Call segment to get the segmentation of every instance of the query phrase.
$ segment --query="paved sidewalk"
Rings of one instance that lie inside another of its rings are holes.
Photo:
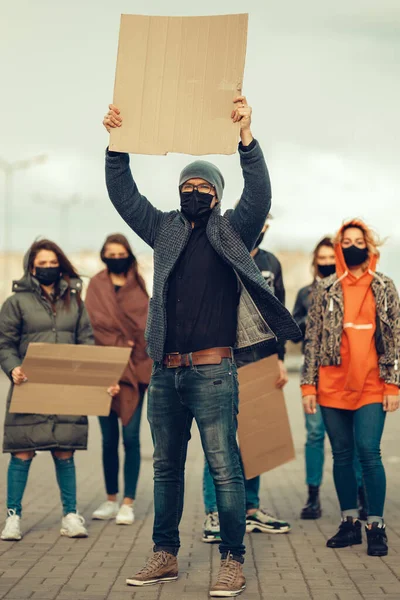
[[[151,550],[151,532],[153,515],[151,445],[147,421],[143,419],[142,434],[143,458],[136,508],[136,521],[133,527],[118,527],[112,522],[89,521],[92,511],[104,498],[100,456],[100,439],[97,422],[93,418],[90,429],[90,451],[77,454],[78,486],[80,510],[89,523],[90,538],[81,540],[69,540],[59,536],[61,513],[52,460],[47,453],[40,453],[33,462],[24,503],[23,529],[25,536],[21,542],[13,543],[0,542],[0,599],[69,600],[206,600],[210,582],[215,578],[219,563],[218,548],[200,542],[203,514],[201,487],[202,455],[197,433],[194,428],[187,465],[187,481],[185,511],[181,529],[180,577],[178,582],[144,589],[128,588],[124,579],[137,571]],[[306,495],[303,464],[304,426],[299,400],[297,375],[292,375],[287,391],[288,404],[295,440],[297,460],[264,476],[262,480],[262,496],[264,505],[292,523],[293,529],[289,535],[251,534],[246,540],[248,550],[245,570],[248,580],[248,587],[241,597],[245,600],[311,600],[400,599],[400,447],[399,443],[400,413],[388,417],[383,448],[388,480],[388,498],[386,516],[390,546],[390,555],[383,559],[367,557],[365,544],[356,548],[334,551],[325,547],[326,539],[336,530],[339,513],[331,475],[331,459],[326,460],[326,476],[323,488],[323,518],[315,522],[300,521],[298,516]],[[4,514],[5,487],[8,456],[0,456],[0,511]],[[0,378],[0,410],[3,414],[7,382]]]

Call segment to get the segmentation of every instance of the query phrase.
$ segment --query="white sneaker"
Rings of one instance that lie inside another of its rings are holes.
[[[92,519],[99,520],[109,520],[114,519],[117,515],[119,510],[119,506],[118,502],[114,501],[106,501],[97,508],[92,515]]]
[[[14,510],[10,509],[8,511],[8,516],[5,523],[5,527],[1,535],[1,539],[7,541],[18,541],[22,539],[22,535],[20,527],[20,517],[16,514]]]
[[[71,538],[81,538],[88,537],[88,532],[84,526],[85,520],[82,516],[77,513],[70,513],[63,517],[62,522],[60,533],[63,537],[64,536]]]
[[[208,514],[205,519],[203,527],[203,532],[202,541],[206,543],[221,543],[219,515],[218,512],[214,512]]]
[[[123,503],[120,508],[116,517],[116,525],[131,525],[134,523],[135,517],[133,508],[133,504],[128,505]]]
[[[287,533],[291,530],[291,526],[287,521],[280,520],[268,511],[263,509],[258,509],[256,513],[246,516],[246,533],[257,532],[278,534]]]

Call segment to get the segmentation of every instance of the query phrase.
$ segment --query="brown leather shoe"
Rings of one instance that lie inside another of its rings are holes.
[[[165,551],[154,552],[147,562],[144,567],[134,576],[126,580],[126,583],[131,586],[139,586],[152,585],[161,582],[168,582],[178,580],[178,564],[176,556],[173,555]]]
[[[246,588],[246,580],[243,574],[243,567],[241,563],[233,559],[231,555],[228,555],[226,559],[222,559],[217,581],[217,582],[210,590],[210,597],[233,597],[238,595]]]

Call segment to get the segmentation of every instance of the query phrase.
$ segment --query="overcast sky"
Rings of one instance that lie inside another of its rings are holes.
[[[64,2],[49,0],[1,0],[0,66],[2,75],[0,157],[12,161],[48,152],[48,164],[15,175],[13,195],[12,248],[25,249],[36,235],[51,235],[68,249],[97,248],[109,231],[126,229],[110,204],[105,190],[103,154],[109,138],[100,124],[113,93],[120,13],[139,13],[169,15],[219,14],[249,11],[250,17],[244,91],[254,109],[253,130],[264,150],[272,178],[274,223],[268,239],[271,248],[311,248],[317,238],[336,229],[344,218],[361,215],[384,236],[390,236],[386,259],[394,269],[396,244],[400,244],[400,171],[398,166],[400,137],[400,1],[394,0],[337,0],[333,2],[286,0],[205,0],[193,10],[188,0],[154,0],[145,4],[132,0],[71,0]],[[161,157],[132,156],[133,169],[141,191],[164,210],[178,206],[177,179],[179,171],[190,159],[185,155]],[[242,187],[238,157],[209,157],[221,167],[227,182],[224,205],[231,208]],[[70,221],[60,231],[58,203],[77,193],[83,202],[70,210]],[[135,235],[130,237],[138,251],[146,249]],[[37,195],[50,205],[36,203]],[[3,199],[2,173],[0,198]]]

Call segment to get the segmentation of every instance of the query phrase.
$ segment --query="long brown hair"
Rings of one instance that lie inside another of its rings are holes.
[[[334,247],[333,241],[331,237],[330,236],[326,236],[320,240],[316,246],[313,252],[312,267],[314,279],[317,277],[318,273],[318,268],[317,259],[319,251],[321,247],[328,247],[333,249]]]
[[[38,253],[42,250],[46,250],[54,252],[58,259],[61,276],[68,284],[68,288],[63,298],[66,307],[69,308],[71,299],[70,286],[70,282],[72,278],[79,278],[79,275],[75,268],[62,250],[55,242],[47,239],[39,240],[33,243],[29,251],[28,268],[29,273],[32,273],[34,266],[34,261]],[[77,290],[77,299],[79,307],[81,304],[81,297],[79,292]],[[48,297],[49,301],[52,302],[51,298]]]
[[[119,233],[115,233],[108,236],[105,241],[101,249],[100,253],[100,257],[103,262],[108,244],[118,244],[122,245],[132,259],[132,264],[130,269],[135,277],[138,284],[146,295],[148,295],[145,282],[143,278],[139,272],[139,266],[136,257],[133,252],[132,248],[128,240],[124,235]]]

